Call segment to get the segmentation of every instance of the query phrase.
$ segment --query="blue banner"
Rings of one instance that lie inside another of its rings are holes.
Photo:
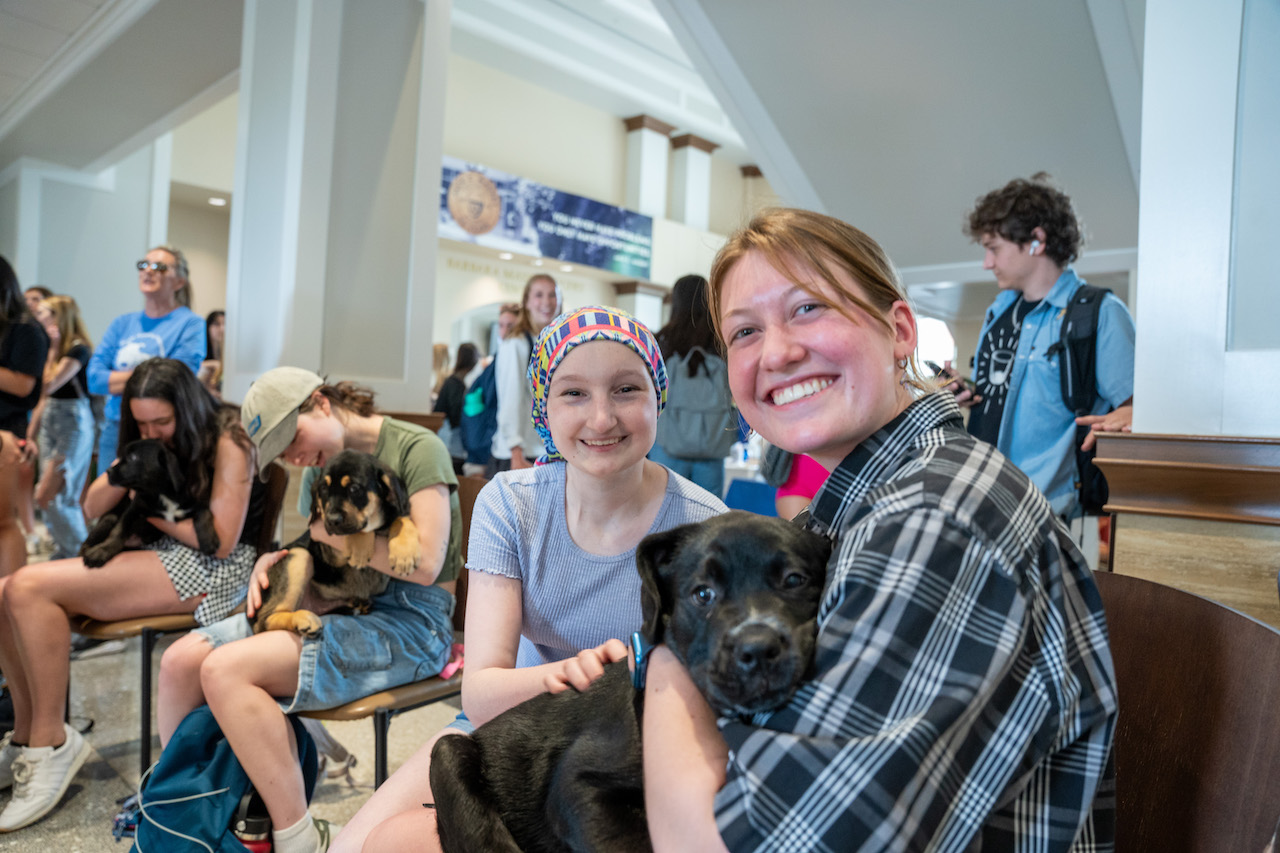
[[[447,156],[443,160],[440,210],[439,237],[501,250],[586,265],[615,272],[622,276],[649,279],[652,241],[652,218],[643,214],[557,190],[523,178]]]

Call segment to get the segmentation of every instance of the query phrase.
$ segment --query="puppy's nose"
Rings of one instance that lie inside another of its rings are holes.
[[[784,648],[784,640],[778,632],[763,625],[746,625],[739,630],[735,639],[734,656],[737,665],[745,674],[762,667],[770,666],[782,655]]]

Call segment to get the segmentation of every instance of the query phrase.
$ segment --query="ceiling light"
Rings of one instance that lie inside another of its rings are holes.
[[[543,265],[543,261],[541,258],[533,259],[532,264],[539,267]]]
[[[207,200],[210,205],[219,207],[226,206],[228,202],[226,198],[218,197],[211,197]]]
[[[502,260],[510,260],[513,258],[513,254],[509,252],[502,252],[498,254],[498,258]]]
[[[571,272],[574,270],[572,265],[565,264],[560,266],[560,270],[563,272]]]

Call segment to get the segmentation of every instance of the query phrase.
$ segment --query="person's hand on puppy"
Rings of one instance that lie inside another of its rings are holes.
[[[255,564],[249,580],[246,601],[246,616],[251,619],[262,603],[262,591],[269,586],[269,578],[268,574],[271,567],[288,555],[289,551],[285,548],[275,551],[265,552],[258,559]]]
[[[582,650],[576,656],[560,661],[562,665],[558,671],[549,672],[544,679],[544,686],[548,693],[558,693],[571,688],[581,693],[604,673],[604,668],[606,664],[626,659],[629,653],[627,646],[621,640],[614,638],[597,647]]]

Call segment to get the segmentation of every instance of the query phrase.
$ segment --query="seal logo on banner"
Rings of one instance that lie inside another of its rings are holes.
[[[501,214],[501,199],[495,184],[487,177],[478,171],[466,171],[459,174],[450,184],[447,195],[448,210],[456,222],[468,233],[478,235],[491,231],[498,222]]]

